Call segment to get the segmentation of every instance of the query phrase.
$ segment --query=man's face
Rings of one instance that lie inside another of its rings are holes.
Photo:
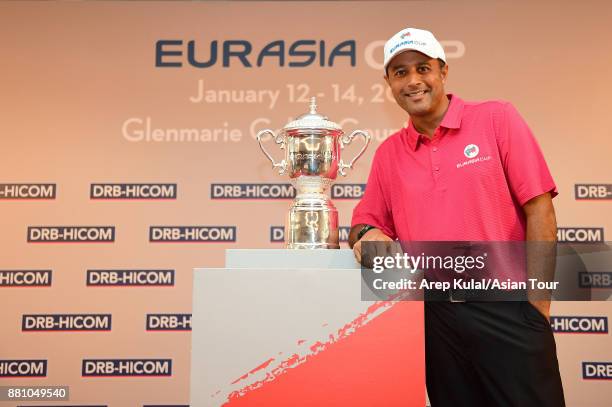
[[[431,58],[417,51],[406,51],[394,57],[387,67],[387,74],[386,79],[398,104],[411,116],[426,116],[438,113],[439,108],[443,105],[445,96],[444,84],[448,71],[448,66],[440,67],[440,61]]]

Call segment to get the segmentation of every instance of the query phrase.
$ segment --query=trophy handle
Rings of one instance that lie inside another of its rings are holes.
[[[343,176],[347,176],[345,169],[352,169],[354,164],[363,154],[367,148],[371,140],[370,136],[367,132],[360,130],[355,130],[349,135],[343,135],[340,139],[340,145],[341,149],[343,149],[352,142],[355,136],[359,135],[363,136],[365,143],[363,147],[355,157],[347,164],[341,159],[338,165],[339,173]]]
[[[276,135],[271,129],[266,129],[259,132],[256,137],[260,147],[265,156],[272,162],[274,168],[279,168],[279,174],[283,175],[287,168],[287,163],[284,159],[277,163],[269,153],[267,152],[262,143],[262,137],[267,134],[271,135],[273,137],[276,144],[280,144],[280,149],[285,149],[285,145],[286,141],[282,135]]]

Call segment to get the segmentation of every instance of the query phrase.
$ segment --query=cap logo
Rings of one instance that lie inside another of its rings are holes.
[[[479,153],[479,148],[477,145],[473,144],[468,144],[464,149],[464,155],[468,158],[472,158],[476,157]]]
[[[400,38],[403,39],[406,37],[411,35],[411,34],[408,30],[407,32],[403,33]]]
[[[416,46],[424,47],[427,46],[427,43],[421,41],[413,40],[405,40],[407,41],[402,41],[396,44],[389,50],[388,54],[393,54],[398,48],[411,45]]]

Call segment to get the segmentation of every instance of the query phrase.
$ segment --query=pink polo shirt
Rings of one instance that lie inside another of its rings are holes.
[[[450,105],[440,125],[431,140],[419,134],[412,124],[391,136],[381,144],[375,154],[364,196],[353,211],[352,224],[369,224],[379,228],[392,238],[407,241],[504,241],[525,239],[525,217],[521,206],[531,199],[546,192],[558,193],[541,151],[531,131],[511,103],[500,101],[466,102],[450,94]]]

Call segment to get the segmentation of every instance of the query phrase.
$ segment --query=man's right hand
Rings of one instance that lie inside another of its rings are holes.
[[[355,243],[353,247],[354,254],[357,261],[362,265],[362,242],[366,241],[377,242],[393,242],[393,240],[388,236],[384,234],[380,229],[374,228],[365,233],[362,238]],[[384,256],[388,254],[387,250],[383,253],[372,253],[375,255]],[[383,247],[388,245],[376,245],[376,249],[380,246],[381,251]]]

